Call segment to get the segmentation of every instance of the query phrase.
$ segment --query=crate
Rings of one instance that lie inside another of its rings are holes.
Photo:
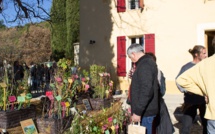
[[[70,116],[68,116],[62,119],[45,118],[40,118],[36,119],[36,126],[39,133],[46,134],[63,134],[67,128],[68,129],[71,125],[73,117],[71,114]]]
[[[6,129],[15,127],[20,126],[20,121],[22,121],[28,119],[35,119],[36,117],[36,106],[34,105],[32,105],[29,107],[18,110],[6,111],[0,111],[0,128],[2,128]]]

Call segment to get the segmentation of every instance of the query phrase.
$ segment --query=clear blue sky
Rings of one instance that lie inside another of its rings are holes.
[[[0,20],[3,20],[5,25],[8,27],[13,27],[19,25],[25,25],[25,24],[30,22],[30,20],[29,19],[25,19],[14,22],[7,22],[5,21],[10,21],[14,19],[15,17],[16,11],[15,13],[14,4],[11,0],[4,0],[3,3],[3,9],[4,9],[2,13],[0,13]],[[43,2],[42,7],[49,13],[51,8],[52,0],[43,0]],[[35,0],[23,0],[21,1],[29,3],[33,5],[37,5],[37,1]],[[42,20],[34,18],[32,18],[31,22],[41,22]]]

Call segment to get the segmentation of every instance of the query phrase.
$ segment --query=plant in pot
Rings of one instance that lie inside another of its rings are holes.
[[[93,96],[94,97],[90,99],[91,104],[94,110],[99,110],[103,108],[104,107],[110,107],[110,103],[111,103],[113,99],[112,100],[113,85],[113,81],[111,81],[110,74],[104,71],[107,69],[103,66],[97,65],[93,64],[95,65],[90,66],[90,75],[92,88],[94,92]]]
[[[32,96],[29,92],[29,87],[27,83],[27,79],[28,75],[26,74],[22,81],[16,81],[16,85],[14,81],[13,69],[12,68],[10,72],[6,61],[4,61],[4,65],[3,70],[4,73],[2,81],[0,83],[0,110],[0,116],[2,117],[0,123],[0,127],[3,128],[11,128],[20,125],[20,121],[30,118],[34,119],[36,115],[35,108],[35,106],[31,105],[30,99],[31,101]]]
[[[82,92],[86,92],[89,87],[87,78],[84,77],[84,75],[80,74],[80,68],[79,68],[72,66],[72,62],[70,60],[66,59],[60,59],[58,63],[57,64],[57,68],[54,77],[54,81],[50,84],[50,88],[46,93],[46,97],[44,101],[43,100],[43,105],[42,118],[37,119],[38,128],[40,132],[53,133],[63,133],[71,124],[71,123],[73,116],[70,110],[73,106],[74,108],[78,99],[78,95]],[[51,126],[51,128],[47,130],[47,126]]]
[[[70,126],[72,120],[72,116],[69,109],[73,104],[72,98],[76,95],[76,89],[72,90],[78,83],[75,78],[71,76],[71,72],[70,68],[72,65],[72,61],[68,59],[62,58],[64,59],[60,59],[57,63],[57,67],[55,68],[54,79],[51,81],[49,89],[47,90],[45,95],[47,96],[42,99],[42,117],[37,118],[37,125],[39,132],[44,133],[54,133],[52,134],[59,133],[63,133],[63,131]]]
[[[4,111],[8,110],[12,110],[29,107],[30,105],[30,100],[32,97],[31,93],[29,93],[29,90],[30,88],[28,84],[28,75],[27,70],[24,70],[24,78],[21,80],[14,80],[14,72],[12,71],[10,72],[6,61],[4,61],[3,74],[3,78],[0,84],[1,92],[0,98],[2,98],[0,102],[0,106],[1,108],[2,106]],[[19,104],[18,108],[16,107],[14,107],[14,103]],[[20,103],[20,98],[23,100],[21,105]],[[11,70],[13,70],[12,68]]]

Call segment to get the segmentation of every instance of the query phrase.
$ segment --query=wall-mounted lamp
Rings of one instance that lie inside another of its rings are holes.
[[[90,40],[89,44],[93,44],[91,45],[95,44],[95,40]]]

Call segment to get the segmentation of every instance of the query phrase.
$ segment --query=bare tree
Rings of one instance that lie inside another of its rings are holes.
[[[28,28],[24,27],[16,28],[12,28],[5,30],[0,31],[0,63],[2,60],[6,60],[10,63],[12,63],[16,60],[27,63],[29,65],[33,60],[35,64],[36,63],[39,63],[47,61],[50,59],[51,52],[50,39],[50,30],[47,26],[47,22],[46,22],[35,25],[29,25],[29,27]]]
[[[32,19],[35,18],[39,19],[43,21],[50,21],[50,15],[48,10],[43,6],[45,6],[44,3],[46,1],[47,3],[47,1],[51,3],[52,1],[53,0],[11,0],[0,0],[0,13],[6,21],[7,22],[14,22],[19,21],[24,22],[22,21],[27,20],[31,22],[32,22]],[[13,8],[9,10],[14,10],[15,12],[15,16],[13,13],[12,17],[8,14],[12,13],[10,12],[5,11],[9,8]]]

